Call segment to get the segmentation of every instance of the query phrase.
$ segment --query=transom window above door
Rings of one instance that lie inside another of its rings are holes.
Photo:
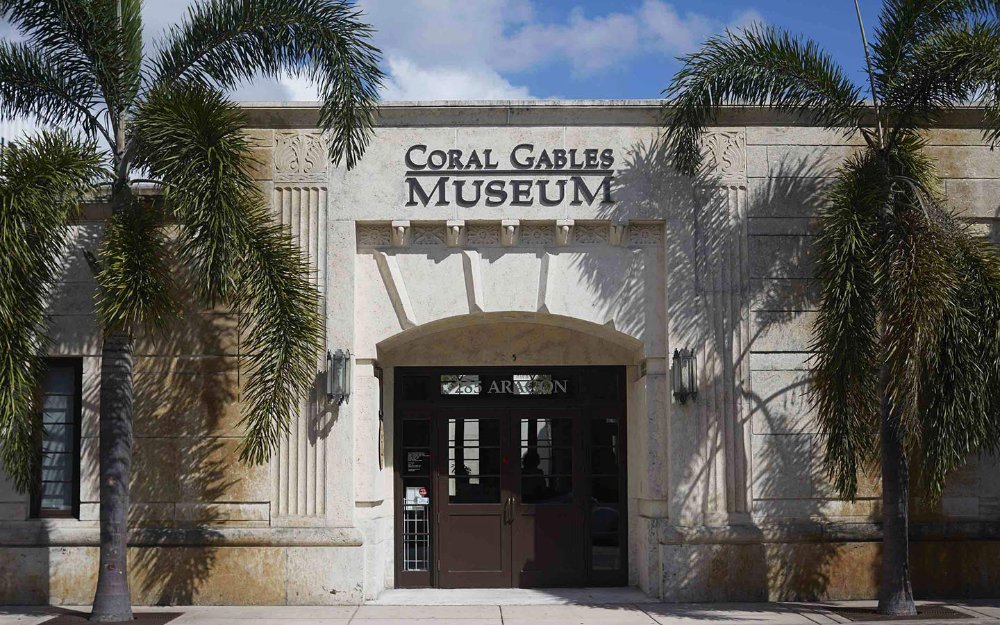
[[[440,375],[440,393],[444,396],[519,395],[569,395],[570,379],[549,374],[508,374],[492,375],[470,374],[449,374]]]

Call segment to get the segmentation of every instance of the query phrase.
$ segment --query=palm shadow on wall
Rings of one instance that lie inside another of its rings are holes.
[[[217,601],[233,596],[233,588],[221,588],[213,570],[221,566],[234,568],[232,559],[220,563],[220,548],[226,541],[221,528],[269,527],[272,514],[270,467],[246,465],[239,460],[238,447],[244,433],[240,399],[242,382],[238,359],[241,351],[248,348],[240,343],[239,312],[223,306],[207,309],[191,297],[191,277],[181,276],[183,286],[177,299],[183,304],[179,318],[154,336],[138,338],[136,351],[133,462],[130,514],[129,568],[134,603],[145,605],[187,605]],[[305,436],[312,445],[328,436],[337,412],[325,411],[324,380],[319,373],[309,397],[300,405],[307,420]],[[231,557],[242,559],[238,546],[225,549]],[[254,562],[235,563],[236,570],[252,569]],[[261,597],[245,596],[246,603],[258,603]]]
[[[705,174],[694,179],[681,176],[671,167],[667,147],[659,140],[632,144],[615,176],[614,203],[602,209],[599,218],[613,222],[663,220],[668,224],[664,252],[668,283],[672,276],[694,276],[694,284],[669,285],[665,312],[671,336],[711,348],[698,353],[703,386],[725,385],[715,394],[745,403],[751,442],[736,449],[750,449],[753,457],[739,458],[751,477],[747,506],[755,521],[732,529],[739,545],[710,546],[683,527],[660,534],[677,538],[663,567],[678,574],[662,584],[679,589],[710,589],[706,600],[810,600],[826,598],[831,582],[844,585],[830,576],[838,548],[819,539],[825,524],[837,520],[830,515],[833,494],[817,461],[822,449],[806,396],[806,340],[790,341],[787,335],[795,328],[807,340],[818,296],[812,276],[811,222],[831,168],[812,158],[784,158],[763,178],[749,180],[747,195],[748,232],[731,215],[724,197],[717,195],[721,182]],[[750,315],[747,348],[733,355],[733,370],[711,360],[711,354],[731,353],[729,333],[712,334],[709,316],[724,315],[727,326],[738,322],[734,315],[710,306],[717,272],[739,272],[739,267],[727,266],[732,247],[745,237],[748,244],[746,294]],[[710,475],[719,457],[725,458],[724,427],[708,428],[704,422],[719,423],[708,405],[690,445],[673,445],[670,454],[689,453],[687,458],[669,458],[670,470],[684,473],[671,479],[672,484],[700,484],[705,490],[670,493],[674,508],[698,508],[710,498]],[[624,282],[608,280],[596,260],[582,254],[576,262],[596,298],[614,308],[618,329],[637,336],[654,303],[643,279],[644,265],[638,253]],[[815,538],[806,545],[784,545],[766,541],[767,525],[805,520]],[[733,371],[749,364],[753,370],[744,388]],[[704,520],[668,519],[668,525],[701,525]],[[742,441],[744,421],[733,430]],[[875,570],[857,572],[871,581]],[[669,418],[690,417],[687,411]],[[705,371],[720,371],[708,378]],[[738,587],[745,596],[733,595]]]
[[[216,562],[217,550],[210,545],[221,536],[213,527],[222,524],[249,525],[242,513],[247,488],[234,477],[232,467],[239,465],[235,452],[238,419],[237,316],[226,310],[204,311],[187,299],[181,317],[154,338],[138,340],[135,373],[135,402],[132,489],[130,559],[133,599],[135,603],[167,605],[193,603]],[[166,540],[171,546],[158,546]]]

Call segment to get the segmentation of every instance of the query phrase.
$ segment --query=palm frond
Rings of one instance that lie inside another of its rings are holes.
[[[67,221],[101,173],[100,158],[92,144],[70,138],[64,133],[43,133],[37,137],[10,144],[0,154],[0,262],[0,361],[0,465],[22,493],[32,485],[37,467],[41,423],[36,411],[36,390],[47,345],[47,320],[45,314],[47,299],[60,268],[59,259],[65,248],[68,232]]]
[[[141,44],[141,33],[135,30],[137,25],[141,30],[141,23],[136,22],[139,0],[122,0],[123,17],[129,31],[124,33],[119,27],[116,3],[111,1],[81,2],[74,0],[0,0],[0,14],[27,37],[28,43],[42,54],[76,68],[69,77],[98,84],[114,114],[130,90],[138,88],[140,63],[134,62],[135,44]]]
[[[314,385],[323,334],[318,291],[310,279],[309,265],[286,230],[272,221],[259,188],[248,172],[253,152],[245,138],[243,113],[217,89],[201,84],[175,84],[154,94],[138,112],[135,127],[138,162],[165,183],[165,199],[179,225],[180,256],[197,279],[201,296],[235,305],[240,312],[241,342],[240,369],[248,374],[242,397],[243,418],[246,434],[240,451],[243,461],[264,463],[279,442],[279,434],[286,431],[297,402]]]
[[[850,135],[861,125],[863,112],[859,88],[850,81],[829,55],[821,51],[815,42],[795,38],[776,28],[756,26],[743,31],[710,38],[700,50],[682,58],[683,64],[665,93],[669,101],[664,108],[667,141],[673,146],[675,167],[683,173],[693,176],[697,173],[702,157],[699,141],[704,129],[724,105],[765,106],[801,114],[822,127],[838,129]]]
[[[241,257],[247,244],[243,215],[247,199],[257,193],[253,181],[242,171],[250,162],[251,149],[243,133],[244,116],[238,108],[229,104],[218,89],[199,84],[174,83],[171,87],[153,92],[138,110],[133,128],[138,166],[146,168],[152,176],[164,183],[167,204],[182,227],[178,235],[179,255],[197,281],[196,286],[201,297],[212,302],[233,300]]]
[[[177,315],[178,308],[173,295],[175,289],[171,267],[174,261],[168,247],[162,210],[150,199],[131,196],[126,208],[114,214],[98,253],[99,265],[97,280],[99,286],[96,309],[101,324],[108,331],[134,332],[142,327],[157,327]]]
[[[893,426],[901,429],[906,449],[913,450],[920,446],[920,398],[924,381],[920,375],[927,346],[933,343],[951,307],[958,282],[950,246],[954,241],[926,218],[921,205],[901,191],[893,207],[896,214],[890,226],[884,228],[879,258],[880,280],[879,300],[883,316],[883,350],[887,375],[886,394],[893,408]]]
[[[348,168],[354,167],[368,143],[372,128],[382,74],[378,66],[379,53],[371,44],[371,29],[351,5],[340,0],[257,0],[251,3],[232,0],[204,0],[191,7],[184,22],[168,34],[160,52],[153,62],[153,89],[178,82],[196,81],[230,88],[259,74],[275,77],[288,73],[307,76],[317,87],[322,99],[319,126],[331,134],[330,153],[336,163],[345,158]]]
[[[281,434],[287,431],[292,413],[298,409],[297,403],[316,383],[317,361],[322,345],[323,329],[317,289],[309,279],[309,266],[286,229],[274,223],[262,202],[248,206],[247,219],[250,237],[240,275],[237,304],[243,316],[242,325],[245,335],[246,352],[240,356],[249,373],[242,397],[245,408],[242,424],[247,428],[239,454],[243,461],[258,464],[265,463],[279,443]]]
[[[959,19],[923,36],[920,41],[911,45],[908,55],[898,62],[892,81],[882,92],[882,99],[896,133],[926,127],[935,123],[942,113],[961,105],[966,105],[996,90],[998,77],[994,72],[1000,52],[1000,20]]]
[[[30,45],[3,41],[0,45],[0,115],[7,119],[23,116],[37,119],[47,125],[58,127],[68,127],[77,125],[93,133],[102,126],[90,109],[99,102],[99,94],[96,83],[79,74],[79,67],[74,63],[43,54]]]
[[[144,55],[142,11],[142,0],[121,0],[121,7],[120,32],[118,42],[121,52],[120,94],[121,100],[119,104],[120,110],[124,111],[134,102],[142,86],[142,74]]]
[[[953,260],[960,281],[935,338],[928,346],[922,369],[920,428],[921,434],[921,473],[932,496],[941,495],[948,473],[964,465],[976,451],[1000,452],[1000,255],[992,243],[974,238],[963,229],[956,226],[951,229],[958,251]]]
[[[876,272],[874,265],[878,242],[876,224],[890,197],[884,185],[884,168],[870,151],[851,158],[841,169],[819,213],[821,228],[815,243],[817,259],[816,275],[821,291],[821,301],[811,344],[814,354],[810,368],[810,398],[817,411],[818,421],[825,440],[824,462],[836,488],[846,498],[852,499],[856,496],[859,473],[874,467],[878,456],[880,395],[878,391],[880,370]]]
[[[884,0],[874,41],[872,45],[872,60],[876,76],[876,82],[881,96],[895,98],[894,91],[901,87],[905,87],[914,55],[929,36],[958,23],[979,17],[992,18],[1000,14],[1000,3],[996,0]]]

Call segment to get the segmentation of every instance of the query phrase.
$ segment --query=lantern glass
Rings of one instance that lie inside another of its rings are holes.
[[[349,351],[339,349],[334,352],[328,352],[327,391],[328,398],[340,405],[347,401],[350,395],[351,372],[350,374],[351,356]]]
[[[693,351],[686,349],[675,349],[672,360],[671,374],[674,398],[684,405],[689,398],[693,400],[697,396],[696,373],[695,357]]]
[[[697,397],[696,364],[695,353],[691,350],[686,350],[686,365],[688,377],[687,390],[690,397],[693,401]]]

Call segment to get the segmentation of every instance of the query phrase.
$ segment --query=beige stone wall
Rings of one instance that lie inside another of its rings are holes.
[[[821,443],[805,397],[809,334],[817,303],[810,249],[819,197],[838,163],[858,147],[833,133],[796,125],[767,111],[727,112],[706,138],[706,171],[695,180],[675,176],[657,138],[657,107],[652,103],[502,104],[386,107],[366,157],[352,173],[329,162],[314,108],[249,107],[257,163],[253,171],[280,222],[287,226],[316,270],[329,349],[350,349],[355,356],[354,393],[342,407],[327,405],[320,391],[306,400],[268,467],[248,467],[237,462],[241,347],[233,313],[191,307],[155,342],[142,338],[137,347],[132,569],[133,589],[138,603],[357,603],[393,585],[392,453],[392,367],[408,365],[517,364],[620,364],[628,367],[630,582],[663,599],[862,598],[873,595],[878,554],[878,483],[867,483],[858,502],[838,501],[819,467]],[[97,429],[100,338],[93,315],[93,280],[80,250],[97,247],[105,214],[96,209],[78,224],[52,304],[53,353],[84,358],[83,434],[80,519],[28,520],[27,499],[0,480],[0,603],[87,603],[91,598],[97,546]],[[519,143],[566,148],[610,147],[616,151],[615,205],[405,207],[403,151],[414,143],[461,149],[492,148],[500,157]],[[996,528],[1000,518],[1000,467],[994,459],[974,459],[952,478],[943,500],[915,508],[920,534],[914,544],[914,583],[920,594],[976,594],[997,584]],[[1000,159],[981,145],[973,114],[961,113],[931,134],[929,152],[940,160],[948,201],[988,237],[1000,233]],[[699,354],[699,400],[682,405],[671,398],[669,354],[683,346]],[[382,420],[376,366],[384,368]]]
[[[815,216],[825,188],[838,165],[861,144],[861,138],[847,140],[835,133],[811,128],[758,126],[747,128],[748,190],[752,340],[750,348],[751,377],[753,480],[753,513],[758,522],[809,519],[824,521],[865,521],[877,519],[879,500],[878,480],[863,481],[857,502],[839,502],[820,464],[822,445],[807,397],[807,364],[811,328],[817,305],[817,288],[813,278],[812,240],[816,230]],[[937,160],[948,206],[971,222],[975,231],[996,241],[1000,226],[1000,158],[983,144],[979,129],[936,129],[929,133],[927,153]],[[995,458],[971,458],[969,466],[953,474],[943,497],[935,502],[917,502],[914,520],[1000,520],[999,489],[995,478],[1000,467]]]

